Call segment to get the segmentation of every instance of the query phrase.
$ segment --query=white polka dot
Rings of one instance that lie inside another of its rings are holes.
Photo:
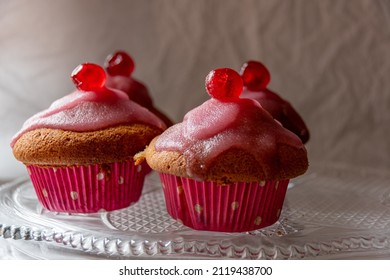
[[[196,204],[194,207],[195,211],[200,214],[203,210],[203,208],[200,204]]]
[[[263,187],[264,185],[265,187],[266,183],[265,181],[261,181],[260,180],[259,185]]]
[[[42,190],[42,195],[47,198],[48,196],[47,190],[44,188]]]
[[[121,175],[118,180],[118,184],[122,185],[123,183],[124,185],[124,179]]]
[[[70,192],[71,199],[73,200],[77,200],[78,198],[78,193],[74,191]]]
[[[178,186],[177,188],[177,192],[179,195],[183,193],[183,191],[184,191],[182,186]]]
[[[137,166],[137,171],[138,173],[142,171],[142,166],[140,165]]]
[[[231,207],[233,211],[239,208],[239,203],[236,201],[235,201],[231,203]]]
[[[97,174],[97,180],[103,180],[104,178],[105,177],[103,172],[101,172]]]
[[[254,221],[255,226],[256,225],[260,225],[262,221],[262,218],[259,216],[257,216]]]

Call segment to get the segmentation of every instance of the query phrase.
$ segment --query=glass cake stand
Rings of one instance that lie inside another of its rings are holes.
[[[343,166],[311,164],[309,172],[291,181],[280,219],[274,225],[256,231],[241,233],[228,233],[201,231],[195,231],[170,218],[166,211],[161,185],[157,173],[151,173],[146,180],[143,194],[139,202],[127,208],[115,211],[90,214],[62,214],[50,212],[42,208],[38,201],[32,186],[28,178],[22,178],[7,184],[0,186],[0,245],[10,258],[35,259],[146,259],[154,258],[163,259],[205,259],[209,258],[224,259],[371,259],[390,258],[390,173],[373,170],[361,170]]]

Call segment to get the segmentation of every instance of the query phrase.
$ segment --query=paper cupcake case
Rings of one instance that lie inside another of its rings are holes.
[[[160,177],[162,184],[164,196],[166,203],[166,209],[169,215],[174,219],[187,226],[192,227],[192,223],[190,215],[188,215],[188,208],[186,199],[186,195],[184,193],[183,185],[180,177],[175,176],[167,174],[160,174]]]
[[[146,163],[136,167],[132,161],[118,163],[89,165],[83,166],[63,167],[59,168],[51,167],[27,166],[28,171],[39,201],[46,209],[56,212],[79,213],[94,213],[102,210],[109,211],[120,209],[126,207],[138,201],[141,195],[145,176],[148,169]]]
[[[197,230],[203,230],[229,232],[241,232],[254,230],[271,225],[279,219],[285,196],[289,180],[247,183],[238,183],[227,185],[219,185],[213,182],[201,182],[186,178],[182,178],[167,174],[160,174],[167,206],[167,211],[174,219],[178,220],[187,226]]]

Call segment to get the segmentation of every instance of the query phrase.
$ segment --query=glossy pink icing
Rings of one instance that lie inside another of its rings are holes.
[[[113,76],[107,75],[106,86],[109,87],[120,90],[124,92],[128,95],[131,100],[137,103],[146,108],[151,109],[153,106],[153,102],[145,85],[135,79],[131,77],[122,76],[118,75],[117,76]]]
[[[258,102],[251,99],[238,99],[234,101],[227,102],[223,102],[216,99],[210,99],[198,107],[188,112],[185,116],[182,122],[175,125],[169,128],[162,134],[158,138],[155,145],[156,151],[176,151],[184,155],[187,163],[187,173],[189,177],[200,179],[204,179],[210,164],[217,156],[231,148],[239,148],[247,151],[254,156],[263,167],[272,166],[278,152],[277,149],[278,143],[285,144],[299,148],[304,146],[299,138],[291,132],[285,129],[271,117],[271,115],[262,108]],[[264,168],[264,170],[269,170],[269,168]]]
[[[263,108],[271,114],[273,118],[277,120],[287,129],[291,131],[300,137],[303,143],[306,143],[309,139],[309,132],[307,127],[305,123],[299,114],[295,110],[289,102],[283,99],[277,94],[267,89],[263,91],[251,91],[245,88],[240,96],[243,98],[250,98],[255,100],[259,102]]]
[[[271,91],[267,90],[261,91],[251,91],[245,88],[241,94],[241,98],[248,98],[253,99],[259,102],[265,110],[266,110],[276,119],[280,119],[282,115],[282,111],[284,106],[291,106],[289,103],[276,94]]]
[[[31,117],[23,124],[22,128],[13,138],[11,142],[11,147],[13,147],[16,141],[25,133],[29,131],[41,128],[46,128],[59,129],[78,132],[94,131],[112,126],[123,124],[142,123],[148,124],[162,129],[166,128],[165,124],[157,117],[145,108],[130,100],[128,96],[122,91],[107,88],[103,88],[95,91],[76,91],[52,103],[49,108]]]

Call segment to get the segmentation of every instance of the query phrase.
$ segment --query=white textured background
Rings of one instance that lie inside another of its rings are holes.
[[[135,1],[51,0],[0,0],[0,181],[25,173],[23,166],[14,160],[9,145],[9,140],[29,116],[49,106],[51,102],[73,90],[69,76],[74,67],[85,61],[103,63],[105,56],[114,50],[123,49],[129,52],[136,61],[135,76],[147,84],[157,105],[177,121],[181,120],[185,112],[209,98],[204,90],[204,78],[210,70],[219,67],[229,67],[239,70],[244,61],[251,59],[262,60],[273,74],[270,87],[292,103],[306,121],[310,129],[312,138],[307,146],[311,161],[329,161],[385,169],[390,166],[390,1],[384,0],[207,0],[141,0]]]

